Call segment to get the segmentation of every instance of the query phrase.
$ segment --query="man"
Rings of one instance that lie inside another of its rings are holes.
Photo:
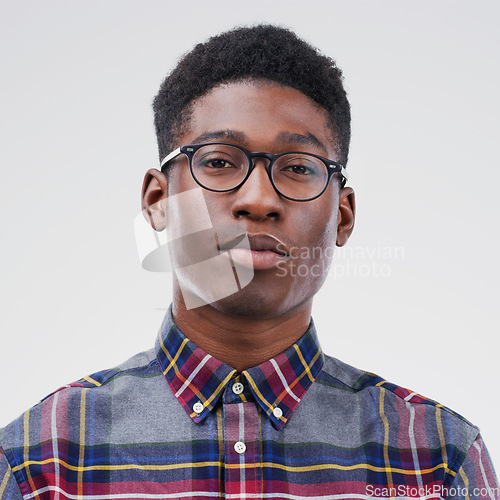
[[[344,246],[353,229],[355,209],[353,188],[345,187],[351,116],[339,68],[289,31],[269,26],[236,29],[195,47],[164,81],[153,104],[162,170],[148,170],[141,190],[144,214],[154,230],[168,232],[168,247],[174,271],[174,299],[158,333],[155,347],[116,368],[99,372],[54,392],[0,432],[0,498],[199,498],[397,498],[498,498],[498,488],[492,465],[477,428],[447,408],[370,373],[362,372],[322,353],[311,317],[312,300],[326,277],[334,246]]]

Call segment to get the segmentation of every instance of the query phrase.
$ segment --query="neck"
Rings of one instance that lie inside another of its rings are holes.
[[[310,322],[312,301],[302,304],[295,309],[279,315],[264,318],[256,317],[244,317],[232,315],[208,305],[187,310],[181,296],[175,295],[173,305],[173,315],[175,323],[183,333],[193,342],[209,354],[240,372],[257,365],[279,354],[298,340],[306,331]]]

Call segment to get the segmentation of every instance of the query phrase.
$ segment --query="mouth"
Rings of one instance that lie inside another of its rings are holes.
[[[233,263],[244,267],[256,270],[265,270],[275,268],[289,256],[289,251],[287,245],[279,239],[273,235],[265,233],[243,233],[234,238],[219,245],[219,250],[224,251],[229,251]]]

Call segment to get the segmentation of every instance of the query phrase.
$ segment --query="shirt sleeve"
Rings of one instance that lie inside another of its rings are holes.
[[[21,492],[14,476],[11,468],[4,453],[4,450],[0,446],[0,500],[22,500],[23,496]]]
[[[480,434],[479,434],[469,450],[452,484],[447,490],[446,500],[496,500],[500,499],[500,491],[497,478],[489,454]]]

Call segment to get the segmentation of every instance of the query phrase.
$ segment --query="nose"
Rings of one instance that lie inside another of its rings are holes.
[[[280,220],[283,215],[283,200],[275,190],[272,184],[266,169],[269,160],[261,159],[254,159],[255,166],[244,184],[234,192],[234,202],[232,208],[233,216],[238,219],[246,217],[256,221],[262,221],[266,219],[274,220]]]

